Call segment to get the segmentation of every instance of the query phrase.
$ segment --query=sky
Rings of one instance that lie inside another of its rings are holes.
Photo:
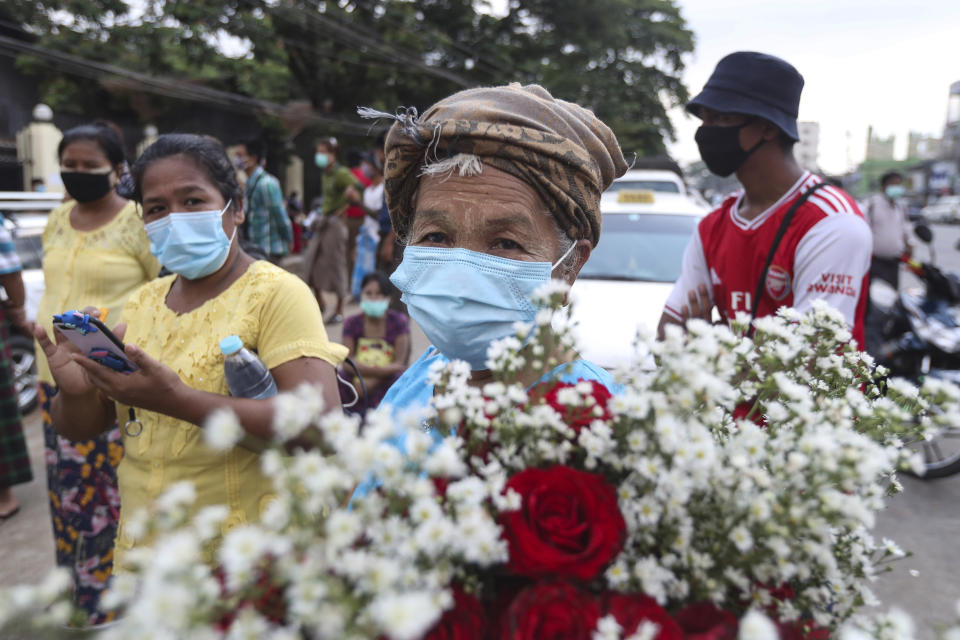
[[[679,0],[682,13],[696,37],[695,52],[689,57],[682,77],[692,96],[700,90],[720,58],[736,50],[752,50],[776,55],[792,63],[806,79],[800,106],[800,119],[820,123],[820,165],[827,173],[842,173],[863,160],[868,124],[881,136],[896,135],[895,155],[905,156],[908,130],[940,136],[945,123],[950,83],[960,80],[960,0]],[[678,140],[667,145],[672,156],[683,164],[699,159],[694,137],[698,121],[679,108],[670,111]]]

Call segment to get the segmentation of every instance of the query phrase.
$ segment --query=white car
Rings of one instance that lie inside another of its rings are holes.
[[[690,198],[676,193],[628,190],[605,194],[601,200],[602,228],[600,241],[581,271],[571,293],[581,356],[610,370],[630,363],[633,351],[632,346],[639,327],[655,333],[666,299],[680,274],[683,253],[700,220],[709,211]]]
[[[665,170],[640,169],[627,171],[623,176],[615,180],[607,190],[605,195],[625,190],[634,191],[652,191],[658,193],[670,193],[688,196],[689,192],[681,177],[673,171]]]
[[[921,214],[926,221],[931,222],[955,222],[960,220],[960,196],[952,195],[948,195],[940,198],[934,203],[927,206],[921,210]]]
[[[49,211],[64,201],[61,193],[0,192],[0,211],[4,225],[13,237],[14,245],[23,267],[22,276],[26,294],[25,306],[28,320],[36,321],[37,308],[45,290],[42,266],[42,233],[45,228]],[[35,408],[38,400],[37,372],[33,338],[11,331],[9,344],[11,352],[14,378],[21,414],[27,414]]]
[[[26,298],[25,303],[27,318],[32,321],[36,321],[37,309],[45,289],[42,267],[43,250],[42,245],[42,236],[47,220],[47,215],[38,213],[27,213],[9,214],[3,216],[4,222],[13,237],[14,245],[23,267],[22,276],[25,288]]]

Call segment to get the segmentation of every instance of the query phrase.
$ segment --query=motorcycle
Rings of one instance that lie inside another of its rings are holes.
[[[898,292],[887,282],[876,279],[871,281],[866,322],[866,350],[877,362],[890,370],[890,376],[904,378],[919,384],[928,376],[960,384],[960,276],[945,272],[935,265],[935,256],[932,243],[933,235],[929,227],[921,223],[914,227],[915,235],[930,247],[931,260],[923,263],[907,258],[902,260],[923,285],[923,289],[910,289]],[[929,440],[913,444],[922,454],[926,471],[923,478],[940,478],[960,472],[960,425],[939,432]]]

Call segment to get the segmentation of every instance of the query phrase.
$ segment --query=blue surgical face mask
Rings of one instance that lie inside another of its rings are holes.
[[[901,184],[893,184],[895,185],[890,185],[885,188],[885,192],[886,196],[892,200],[902,197],[906,191],[905,187]]]
[[[216,272],[226,261],[236,230],[228,239],[222,227],[222,216],[230,206],[232,200],[221,210],[213,210],[192,212],[172,213],[161,219],[144,225],[150,244],[150,251],[167,269],[190,280],[195,280]]]
[[[375,318],[379,318],[384,316],[389,306],[389,299],[375,299],[377,300],[362,298],[360,304],[361,309],[365,315]]]
[[[552,271],[576,247],[575,243],[557,263],[516,261],[463,249],[450,249],[411,246],[405,249],[402,261],[390,279],[401,291],[411,317],[417,322],[433,345],[447,358],[465,360],[474,371],[486,368],[486,352],[491,342],[515,333],[514,322],[533,322],[537,311],[530,299],[537,288],[549,281]]]
[[[318,168],[325,169],[330,163],[330,158],[325,154],[319,152],[315,154],[315,163]]]

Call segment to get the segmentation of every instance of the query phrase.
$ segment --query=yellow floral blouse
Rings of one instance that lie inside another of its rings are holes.
[[[303,280],[265,261],[257,261],[225,291],[193,311],[177,315],[164,302],[176,275],[157,279],[135,292],[127,302],[123,318],[128,325],[125,341],[139,346],[149,355],[172,368],[187,385],[200,390],[228,395],[219,340],[236,333],[247,348],[255,350],[270,369],[300,357],[317,357],[337,366],[348,354],[346,347],[328,341],[316,299]],[[149,540],[136,540],[124,525],[124,517],[150,504],[172,484],[189,479],[195,485],[197,497],[194,509],[220,504],[229,506],[230,514],[223,526],[223,532],[243,523],[257,522],[270,497],[271,482],[261,474],[259,455],[238,446],[224,453],[207,448],[200,427],[162,414],[136,409],[136,417],[143,423],[143,432],[137,437],[124,436],[125,455],[118,469],[121,516],[115,552],[116,566],[122,566],[123,553]],[[129,407],[117,404],[118,418],[121,425],[128,419]]]
[[[107,224],[93,231],[77,231],[70,225],[70,212],[77,204],[71,201],[58,206],[50,214],[42,238],[44,254],[43,263],[45,290],[38,307],[37,321],[52,335],[52,316],[67,310],[78,309],[88,306],[105,307],[109,310],[107,324],[112,326],[118,323],[127,297],[143,284],[156,277],[159,270],[159,263],[149,250],[150,245],[136,204],[131,201]],[[39,381],[53,385],[54,381],[42,350],[36,347]]]

